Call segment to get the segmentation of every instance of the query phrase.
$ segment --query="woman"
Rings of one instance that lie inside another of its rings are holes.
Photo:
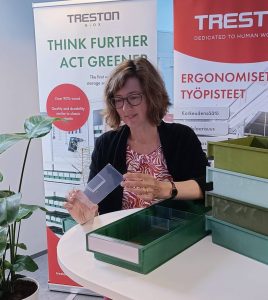
[[[106,84],[105,91],[105,99],[106,107],[105,112],[106,122],[113,130],[105,133],[97,139],[92,156],[89,179],[91,179],[108,163],[112,164],[117,170],[123,174],[124,181],[97,206],[90,202],[84,193],[76,190],[69,193],[65,207],[79,224],[91,223],[97,212],[101,214],[123,209],[149,206],[157,200],[171,198],[178,199],[202,199],[205,191],[205,174],[208,163],[199,141],[192,129],[182,124],[169,124],[162,121],[170,104],[163,80],[152,64],[144,58],[139,58],[134,60],[127,60],[118,65],[112,73]]]

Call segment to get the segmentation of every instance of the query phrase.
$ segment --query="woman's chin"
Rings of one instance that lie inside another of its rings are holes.
[[[138,121],[136,117],[130,117],[132,118],[127,118],[123,120],[125,124],[129,126],[130,128],[134,126],[137,126],[139,122]]]

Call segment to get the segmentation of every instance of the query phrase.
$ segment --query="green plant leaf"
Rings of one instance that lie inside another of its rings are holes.
[[[1,172],[0,173],[0,182],[4,181],[3,180],[3,176]]]
[[[17,247],[24,250],[27,250],[27,246],[23,243],[19,243],[18,245],[17,243]]]
[[[7,239],[8,227],[0,227],[0,258],[1,258],[5,251],[7,243]]]
[[[7,226],[7,216],[6,205],[6,201],[5,199],[7,198],[0,198],[0,226],[2,227]]]
[[[2,198],[1,196],[0,201],[0,226],[5,226],[14,222],[16,219],[19,209],[21,197],[21,193],[15,193],[8,191],[1,191],[2,195],[6,195],[6,197]]]
[[[6,208],[7,210],[7,220],[8,224],[9,224],[13,223],[16,219],[19,211],[20,203],[22,195],[21,193],[17,193],[15,194],[10,196],[6,198],[5,197],[7,204]]]
[[[42,137],[49,133],[52,127],[52,124],[54,121],[61,120],[60,118],[53,118],[45,116],[41,116],[40,115],[36,116],[32,116],[29,118],[25,120],[24,127],[26,133],[28,138],[37,138]]]
[[[21,255],[17,255],[16,258],[15,262],[13,265],[13,271],[16,272],[20,272],[26,270],[31,272],[35,272],[38,268],[37,264],[34,261],[30,256]]]
[[[0,134],[0,154],[2,153],[15,144],[19,141],[26,139],[27,139],[27,137],[25,133],[16,133],[12,134]]]
[[[17,243],[19,244],[15,243],[12,243],[13,248],[14,247],[17,247],[23,250],[27,250],[27,246],[23,243]],[[10,244],[7,240],[6,248],[7,250],[10,249]]]
[[[17,215],[16,222],[18,222],[22,220],[22,219],[26,219],[30,217],[35,210],[40,209],[43,211],[47,212],[47,210],[43,207],[37,205],[33,205],[21,204],[19,210],[18,214]]]
[[[4,263],[4,269],[8,269],[11,270],[12,268],[12,264],[7,260],[5,260]]]
[[[8,190],[0,190],[0,198],[5,198],[15,194],[15,192]]]

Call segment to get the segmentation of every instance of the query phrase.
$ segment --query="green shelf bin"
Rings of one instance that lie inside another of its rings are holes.
[[[263,263],[268,264],[268,237],[264,235],[255,232],[241,227],[215,218],[212,216],[206,215],[206,229],[212,231],[212,239],[213,243],[217,244],[238,253],[254,259]]]
[[[250,175],[264,178],[268,178],[268,137],[250,136],[248,137],[228,140],[217,142],[208,142],[208,146],[207,150],[208,156],[214,158],[214,167],[227,170]]]
[[[216,218],[224,221],[250,230],[264,235],[268,235],[268,210],[267,208],[248,203],[243,202],[238,200],[216,194],[211,192],[206,192],[206,205],[211,206],[212,208],[212,216]]]
[[[87,234],[87,250],[93,252],[96,259],[140,273],[147,274],[179,253],[207,235],[205,228],[205,214],[208,210],[201,201],[188,201],[166,200],[151,206],[98,229]]]

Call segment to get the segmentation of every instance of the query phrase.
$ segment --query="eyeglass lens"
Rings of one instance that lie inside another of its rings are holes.
[[[121,108],[124,106],[124,101],[127,101],[129,105],[134,106],[136,106],[140,104],[142,100],[142,94],[132,94],[126,97],[115,97],[112,99],[112,103],[116,109]]]

